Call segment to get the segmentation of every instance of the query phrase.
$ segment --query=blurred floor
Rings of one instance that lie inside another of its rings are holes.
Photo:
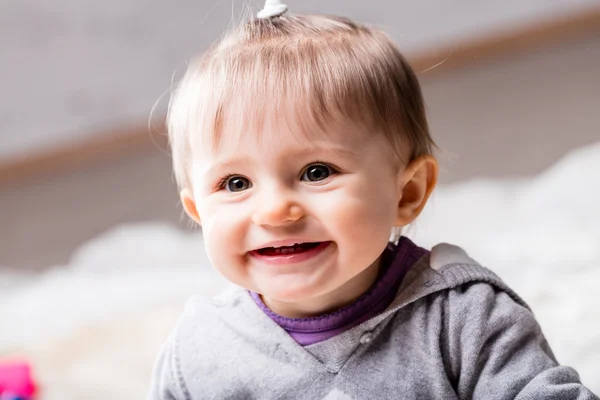
[[[549,46],[528,53],[490,60],[475,60],[470,67],[439,75],[432,71],[421,75],[433,135],[442,149],[442,182],[447,183],[478,177],[501,177],[531,175],[542,171],[571,149],[600,140],[600,76],[597,69],[600,64],[600,32],[592,36]],[[0,188],[0,266],[38,270],[53,265],[66,263],[73,249],[114,225],[130,222],[152,220],[171,222],[185,229],[189,222],[182,220],[176,187],[171,178],[170,159],[159,150],[125,158],[119,157],[66,173],[46,175]]]

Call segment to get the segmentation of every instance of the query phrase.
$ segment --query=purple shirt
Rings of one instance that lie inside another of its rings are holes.
[[[306,346],[326,340],[339,334],[371,318],[385,310],[395,298],[403,278],[412,265],[419,259],[426,254],[427,250],[421,248],[405,237],[401,237],[397,246],[391,243],[387,247],[382,254],[378,278],[368,290],[351,304],[331,313],[319,316],[307,318],[290,318],[281,316],[275,313],[268,308],[257,293],[249,292],[255,302],[269,317],[290,334],[299,344]]]

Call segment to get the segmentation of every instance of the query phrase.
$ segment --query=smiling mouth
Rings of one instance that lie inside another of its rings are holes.
[[[309,242],[305,243],[299,243],[292,246],[272,247],[263,248],[259,249],[253,251],[253,253],[263,256],[281,256],[293,254],[298,254],[306,252],[314,249],[320,246],[324,242]]]

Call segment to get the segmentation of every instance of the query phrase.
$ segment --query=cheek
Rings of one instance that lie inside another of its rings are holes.
[[[205,248],[211,266],[229,281],[237,285],[256,291],[257,289],[250,284],[251,281],[243,261],[245,245],[245,232],[243,222],[238,218],[233,218],[231,212],[223,212],[224,209],[229,209],[229,207],[225,207],[219,211],[212,213],[203,223],[203,236]]]
[[[202,209],[203,214],[202,223],[203,236],[207,254],[215,267],[219,267],[230,263],[229,258],[237,254],[236,249],[242,252],[244,248],[244,226],[241,212],[232,205],[227,205],[211,206],[211,204],[206,204]]]
[[[381,241],[387,242],[395,221],[396,205],[393,188],[387,189],[382,184],[362,182],[362,184],[353,186],[353,190],[347,190],[331,203],[324,216],[330,221],[330,227],[335,226],[335,234],[342,240],[355,243],[357,247],[363,249],[377,243],[378,248]]]

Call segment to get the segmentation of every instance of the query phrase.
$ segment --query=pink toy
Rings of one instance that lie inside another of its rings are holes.
[[[31,398],[35,393],[36,389],[35,384],[33,381],[30,364],[23,361],[0,361],[0,399],[9,398]]]

